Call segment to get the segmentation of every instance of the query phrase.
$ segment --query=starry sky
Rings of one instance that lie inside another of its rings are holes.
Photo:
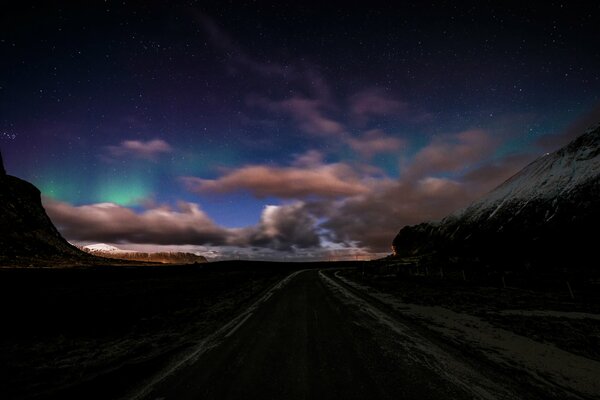
[[[547,2],[537,6],[526,2],[420,2],[380,6],[375,3],[297,2],[141,2],[93,1],[27,5],[2,13],[0,44],[0,147],[9,173],[34,183],[42,192],[45,209],[64,236],[75,244],[106,242],[122,248],[197,251],[215,258],[308,259],[368,258],[388,254],[393,237],[402,226],[440,218],[474,201],[542,154],[553,151],[600,118],[600,2]]]

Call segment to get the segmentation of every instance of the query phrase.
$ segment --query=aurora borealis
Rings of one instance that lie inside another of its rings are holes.
[[[129,248],[181,248],[213,253],[223,257],[319,259],[341,254],[385,254],[400,227],[441,217],[484,194],[537,157],[555,149],[600,117],[600,5],[547,2],[541,6],[487,2],[458,5],[445,2],[385,6],[345,4],[184,2],[169,4],[107,1],[26,6],[2,14],[0,94],[0,146],[8,172],[36,184],[42,192],[47,211],[65,238],[78,243],[105,242]]]

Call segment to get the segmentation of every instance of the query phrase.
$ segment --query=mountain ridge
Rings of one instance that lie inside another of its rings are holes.
[[[440,220],[402,228],[393,241],[394,254],[398,257],[415,257],[434,256],[441,259],[457,258],[463,262],[487,265],[513,264],[516,269],[524,266],[564,268],[568,264],[586,268],[593,246],[593,239],[586,233],[597,229],[600,219],[600,126],[596,126],[553,153],[548,153],[534,161],[476,202]]]

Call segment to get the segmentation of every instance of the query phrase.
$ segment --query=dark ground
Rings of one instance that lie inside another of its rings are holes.
[[[533,276],[512,274],[505,276],[503,281],[501,275],[478,277],[467,271],[463,278],[462,271],[446,270],[442,280],[438,269],[430,268],[426,277],[424,268],[419,270],[420,275],[413,275],[389,273],[389,269],[366,268],[364,273],[359,269],[342,271],[343,275],[353,280],[401,298],[403,302],[431,306],[439,306],[456,311],[478,316],[494,325],[534,339],[541,342],[550,343],[567,351],[600,361],[600,319],[579,318],[575,319],[549,315],[535,316],[502,313],[507,310],[550,310],[558,312],[600,314],[600,285],[594,280],[592,285],[589,279],[585,281],[553,275],[541,276]],[[569,279],[573,296],[572,298],[566,283]]]
[[[373,335],[372,331],[355,323],[354,313],[341,303],[320,278],[317,269],[300,273],[282,291],[278,292],[236,331],[234,335],[225,338],[218,351],[208,352],[196,362],[163,382],[145,398],[188,399],[242,399],[253,398],[276,399],[373,399],[412,398],[469,398],[468,394],[427,370],[391,353],[382,351],[381,337]]]
[[[550,342],[597,361],[597,321],[544,318],[538,319],[497,313],[507,309],[546,309],[598,313],[597,304],[590,304],[587,297],[572,299],[562,294],[482,286],[474,282],[381,274],[368,263],[256,263],[239,261],[188,266],[101,267],[70,269],[0,269],[0,303],[3,309],[0,342],[0,399],[111,399],[115,398],[176,399],[244,399],[248,398],[297,399],[368,399],[570,398],[569,392],[532,385],[526,375],[507,369],[442,338],[422,325],[339,280],[335,273],[394,295],[408,303],[440,306],[481,317],[501,327],[542,342]],[[281,283],[285,276],[309,268],[291,278]]]
[[[29,398],[37,394],[54,392],[58,389],[82,386],[87,393],[83,398],[111,398],[134,382],[137,374],[144,375],[173,354],[190,346],[196,339],[219,327],[256,296],[288,273],[294,266],[237,262],[182,266],[104,267],[69,269],[0,269],[0,302],[2,309],[2,327],[0,335],[0,398]],[[128,377],[126,382],[120,377],[124,374]]]
[[[132,398],[139,399],[244,399],[248,398],[293,399],[467,399],[475,398],[496,399],[529,399],[572,398],[573,394],[531,384],[527,375],[490,362],[440,338],[421,325],[412,322],[401,314],[377,304],[337,279],[333,271],[322,273],[318,270],[302,271],[248,316],[222,334],[214,347],[185,362],[162,376]]]

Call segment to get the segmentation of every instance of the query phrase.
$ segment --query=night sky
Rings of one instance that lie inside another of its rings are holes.
[[[104,242],[131,249],[183,249],[220,257],[322,259],[388,254],[392,239],[402,226],[440,218],[482,196],[535,158],[558,148],[600,117],[600,2],[509,3],[482,1],[460,7],[449,2],[380,7],[371,1],[360,7],[349,3],[273,3],[212,2],[162,4],[106,1],[30,6],[3,12],[0,42],[0,147],[9,173],[34,183],[42,191],[44,206],[66,239],[79,244]]]

